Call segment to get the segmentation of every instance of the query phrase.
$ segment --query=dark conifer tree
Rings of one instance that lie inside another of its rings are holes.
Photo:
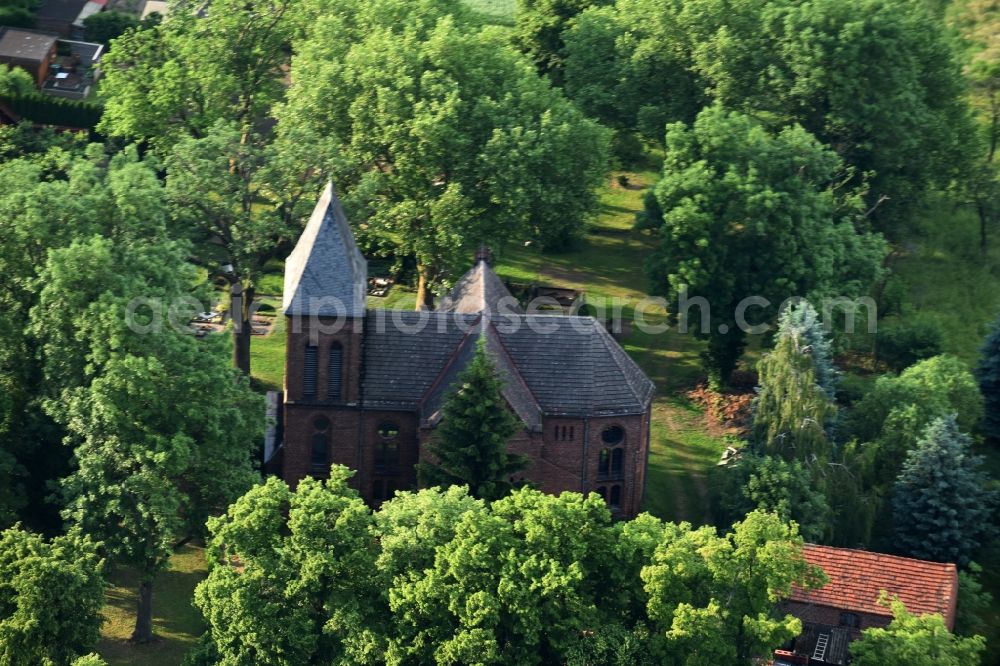
[[[995,443],[1000,443],[1000,318],[998,318],[986,340],[982,350],[982,357],[976,372],[977,379],[985,404],[985,413],[983,423],[983,429],[986,437]]]
[[[484,340],[480,339],[473,359],[458,377],[456,390],[445,400],[442,419],[429,449],[436,462],[421,463],[418,467],[418,476],[423,486],[467,485],[471,494],[478,498],[491,501],[507,495],[514,485],[510,479],[511,475],[523,468],[526,462],[522,456],[508,454],[506,447],[507,441],[518,430],[519,420],[508,408],[502,393],[503,384],[496,374],[496,368],[486,352]]]
[[[954,414],[932,421],[914,450],[909,452],[894,487],[893,508],[898,548],[905,554],[919,558],[965,565],[976,548],[994,533],[992,517],[998,494],[990,488],[990,480],[982,465],[982,458],[971,453],[971,438],[959,430]]]

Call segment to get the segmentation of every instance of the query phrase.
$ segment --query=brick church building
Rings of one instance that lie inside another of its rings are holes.
[[[416,488],[415,468],[441,417],[442,404],[482,338],[504,384],[503,396],[523,425],[508,443],[511,451],[526,455],[530,464],[518,474],[544,492],[598,492],[617,516],[630,517],[638,513],[645,487],[653,384],[597,320],[589,317],[526,313],[490,267],[488,259],[481,256],[434,311],[366,309],[367,264],[357,247],[332,185],[326,188],[296,246],[286,261],[283,306],[287,327],[284,389],[279,414],[281,440],[269,464],[291,484],[306,476],[324,478],[333,462],[357,470],[352,482],[369,504],[377,505],[398,490]]]

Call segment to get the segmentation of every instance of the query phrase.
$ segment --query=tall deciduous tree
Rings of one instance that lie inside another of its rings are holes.
[[[587,8],[608,4],[611,0],[519,0],[515,16],[516,24],[514,39],[516,44],[535,62],[540,72],[552,76],[555,82],[561,83],[564,45],[563,34],[572,24],[573,19]]]
[[[893,599],[890,603],[894,619],[887,627],[866,629],[859,640],[851,643],[852,664],[859,666],[882,666],[886,664],[906,664],[910,666],[963,666],[980,663],[980,658],[985,648],[985,639],[981,636],[962,638],[951,633],[939,614],[916,616],[908,612],[901,601]]]
[[[418,10],[391,0],[376,0],[364,3],[349,2],[323,15],[292,64],[293,84],[278,125],[301,127],[333,140],[336,156],[334,172],[363,246],[378,254],[415,258],[418,275],[417,308],[432,305],[432,289],[458,265],[467,262],[466,252],[474,245],[533,240],[546,247],[561,247],[578,235],[584,219],[596,209],[595,188],[606,168],[608,132],[584,116],[535,72],[527,59],[510,47],[502,33],[492,28],[474,29],[463,19],[464,13],[454,2],[424,0]]]
[[[983,459],[971,453],[971,438],[960,431],[954,415],[934,420],[928,427],[914,449],[909,452],[894,486],[893,502],[897,546],[908,555],[919,558],[965,565],[977,547],[995,533],[992,516],[997,507],[998,493],[990,488],[991,482],[983,466]]]
[[[208,514],[226,506],[253,482],[252,457],[264,424],[259,398],[226,360],[226,339],[214,337],[198,340],[183,328],[192,314],[203,307],[192,292],[198,273],[188,261],[189,245],[167,239],[168,216],[164,189],[152,168],[127,153],[112,160],[106,172],[94,172],[97,210],[94,227],[67,246],[50,250],[39,277],[40,290],[31,315],[30,330],[44,359],[42,370],[50,390],[44,409],[67,430],[66,443],[73,448],[75,470],[61,482],[65,519],[101,541],[113,560],[135,566],[141,579],[135,638],[141,642],[152,638],[152,583],[179,539],[200,531]]]
[[[429,449],[435,461],[421,463],[418,467],[418,475],[422,485],[467,485],[472,496],[486,500],[495,500],[509,493],[512,487],[511,476],[526,465],[524,457],[507,452],[507,442],[518,429],[521,421],[510,411],[502,394],[502,381],[497,375],[496,367],[488,356],[484,341],[480,338],[473,358],[456,380],[456,390],[446,398],[442,408],[443,415]]]
[[[492,504],[491,511],[469,511],[462,515],[452,540],[438,549],[433,567],[398,579],[389,596],[398,631],[390,644],[391,663],[428,663],[537,664],[562,663],[561,657],[583,631],[603,624],[594,597],[611,572],[610,512],[596,493],[586,498],[574,492],[555,497],[524,488]]]
[[[820,300],[827,296],[850,297],[862,293],[878,274],[885,246],[880,236],[866,231],[856,195],[838,193],[835,183],[843,169],[841,161],[800,127],[789,127],[774,135],[748,117],[716,106],[704,110],[691,128],[678,124],[669,126],[663,176],[654,190],[661,212],[660,245],[646,268],[656,289],[667,296],[674,314],[696,317],[699,309],[708,326],[697,325],[694,334],[709,341],[704,360],[713,384],[726,384],[742,353],[749,326],[767,322],[777,314],[777,305],[794,296]],[[702,296],[708,303],[685,308],[684,299]]]
[[[758,364],[760,384],[754,406],[753,429],[756,448],[766,453],[809,462],[830,460],[831,446],[824,427],[836,412],[830,397],[816,381],[815,363],[809,347],[799,332],[791,331],[779,336],[775,348],[764,356]]]
[[[99,638],[102,619],[100,612],[104,599],[103,561],[97,553],[97,546],[77,531],[48,540],[15,526],[0,533],[0,663],[11,666],[33,666],[37,664],[66,664],[94,647]]]
[[[985,407],[983,425],[986,436],[995,443],[1000,443],[1000,318],[998,318],[986,340],[981,352],[981,358],[976,371],[976,376],[983,398]]]
[[[784,524],[774,515],[755,511],[733,526],[733,531],[724,537],[717,536],[713,528],[705,527],[692,531],[684,526],[666,530],[649,566],[643,569],[642,576],[649,598],[649,616],[666,640],[678,663],[688,665],[732,663],[749,664],[752,659],[770,654],[777,646],[801,633],[801,622],[793,616],[776,612],[778,602],[789,595],[794,584],[806,588],[826,582],[822,572],[806,562],[802,555],[802,540],[795,526]]]
[[[250,391],[247,381],[227,364],[223,339],[199,341],[192,336],[163,330],[142,335],[140,340],[94,350],[105,355],[100,372],[87,386],[63,392],[64,408],[59,414],[69,431],[68,443],[74,446],[75,471],[63,481],[64,518],[102,541],[113,560],[136,567],[139,575],[139,596],[133,641],[146,642],[152,638],[152,594],[155,575],[165,567],[176,543],[188,535],[199,533],[207,515],[226,506],[253,482],[252,457],[263,426],[260,400]],[[53,290],[69,288],[65,281],[68,267],[89,267],[113,253],[102,239],[86,245],[75,245],[51,257],[46,274]],[[95,295],[102,307],[88,309],[88,314],[110,321],[124,318],[128,302],[105,292]],[[154,312],[166,317],[166,308]]]
[[[208,578],[196,588],[195,602],[208,620],[209,634],[218,652],[220,665],[252,663],[270,666],[293,666],[306,663],[377,664],[384,648],[380,612],[385,614],[385,603],[375,585],[375,537],[369,533],[372,515],[355,491],[347,486],[351,471],[334,465],[327,481],[303,480],[294,492],[275,477],[254,488],[232,505],[226,515],[210,520],[208,547],[212,563]]]
[[[778,127],[797,123],[833,149],[854,171],[855,180],[868,177],[867,207],[877,209],[873,217],[883,230],[893,230],[918,203],[929,185],[947,186],[969,166],[971,127],[960,68],[939,19],[928,12],[924,3],[901,0],[831,0],[744,2],[649,0],[618,0],[612,8],[587,9],[566,34],[566,89],[588,112],[617,127],[625,124],[658,141],[663,122],[689,121],[702,105],[716,101],[730,108],[766,118]]]
[[[106,77],[102,84],[108,100],[100,127],[106,134],[148,142],[168,163],[168,177],[179,230],[195,240],[199,260],[213,276],[230,282],[234,364],[246,374],[250,372],[251,315],[256,284],[267,261],[285,252],[301,230],[308,207],[326,179],[323,141],[296,127],[275,131],[272,110],[283,98],[291,43],[305,32],[317,5],[306,0],[263,0],[252,2],[224,0],[203,6],[179,5],[158,27],[129,33],[116,40],[104,60]]]

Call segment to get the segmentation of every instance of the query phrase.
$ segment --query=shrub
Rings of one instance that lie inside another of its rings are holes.
[[[931,320],[918,319],[907,322],[901,322],[889,328],[880,328],[876,336],[876,350],[877,360],[883,361],[893,371],[899,372],[921,360],[940,355],[943,350],[943,335],[939,326]]]

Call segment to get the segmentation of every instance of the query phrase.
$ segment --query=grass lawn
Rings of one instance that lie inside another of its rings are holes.
[[[622,344],[657,385],[653,409],[648,477],[644,509],[664,519],[690,521],[696,524],[711,522],[707,478],[727,444],[722,436],[709,433],[702,411],[678,396],[702,379],[698,355],[703,345],[692,336],[671,331],[656,334],[634,330]],[[642,195],[658,176],[656,164],[627,174],[630,183],[626,188],[617,183],[618,172],[611,174],[601,192],[601,209],[577,248],[565,253],[545,254],[520,246],[510,246],[499,253],[497,271],[502,277],[518,282],[541,283],[583,290],[591,303],[603,299],[619,299],[624,315],[628,317],[638,302],[647,297],[649,284],[642,265],[656,242],[652,235],[633,232],[634,214],[642,208]],[[660,308],[651,310],[647,319],[650,323],[661,323],[665,314]]]
[[[507,25],[513,25],[517,4],[517,0],[464,0],[464,4],[472,9],[483,17],[488,22]]]
[[[137,576],[133,571],[123,568],[113,571],[110,577],[111,586],[106,593],[107,602],[102,611],[104,618],[102,637],[96,649],[110,666],[176,666],[182,662],[183,657],[194,645],[204,628],[200,613],[192,604],[194,587],[206,576],[204,552],[201,547],[188,544],[177,551],[171,559],[169,569],[160,573],[154,584],[153,599],[154,627],[157,641],[144,645],[135,645],[128,642],[134,626],[136,606]]]

